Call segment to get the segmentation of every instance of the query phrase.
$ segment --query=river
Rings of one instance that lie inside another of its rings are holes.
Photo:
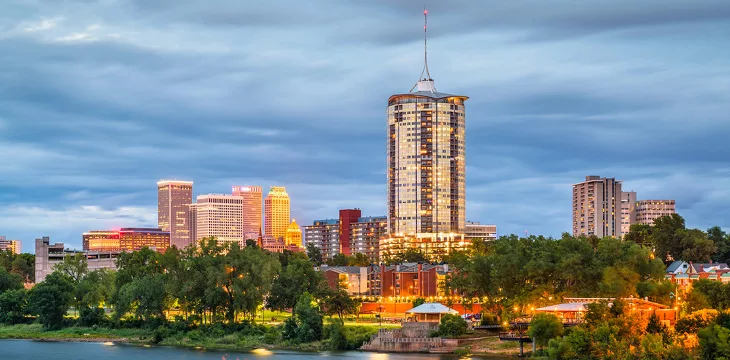
[[[459,358],[451,355],[405,354],[389,354],[358,352],[332,352],[308,353],[285,351],[267,351],[261,350],[250,352],[214,351],[193,350],[170,347],[144,347],[132,345],[77,342],[51,342],[24,340],[0,340],[0,359],[5,360],[45,359],[60,360],[155,360],[289,360],[306,360],[324,357],[330,360],[348,359],[375,360],[415,360],[419,359],[442,360],[454,360]],[[477,359],[505,359],[501,357],[473,357]]]

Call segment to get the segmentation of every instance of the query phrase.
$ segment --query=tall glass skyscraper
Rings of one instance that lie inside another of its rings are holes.
[[[189,246],[194,239],[191,237],[190,228],[189,207],[192,202],[192,192],[193,182],[189,181],[167,180],[162,180],[157,183],[158,189],[158,227],[165,231],[170,232],[170,245],[174,245],[181,249]]]

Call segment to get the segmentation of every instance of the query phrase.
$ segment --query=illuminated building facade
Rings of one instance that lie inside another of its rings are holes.
[[[285,245],[289,246],[290,245],[296,246],[298,247],[302,247],[302,231],[298,224],[293,220],[286,232],[285,241]]]
[[[427,57],[424,51],[424,67],[419,80],[408,93],[392,95],[388,100],[387,123],[388,215],[388,228],[391,239],[390,243],[406,238],[439,241],[452,238],[454,234],[463,233],[465,222],[465,183],[465,102],[469,97],[438,92],[428,70]],[[451,248],[453,244],[432,245],[426,248]]]
[[[153,249],[159,252],[165,252],[170,245],[170,233],[159,228],[123,228],[119,230],[92,230],[83,234],[83,251],[90,251],[106,252],[113,251],[125,251],[129,252],[139,250],[145,247]]]
[[[273,237],[274,238],[285,238],[287,229],[289,228],[290,222],[290,199],[285,187],[272,186],[265,200],[265,224],[264,235]]]
[[[262,190],[261,186],[234,186],[232,190],[232,195],[243,197],[243,231],[245,239],[256,239],[263,228],[262,219],[262,205],[263,201]]]
[[[0,251],[9,251],[15,254],[20,254],[22,249],[22,244],[20,240],[6,240],[6,236],[0,236]]]
[[[181,250],[189,245],[193,239],[190,233],[189,212],[189,206],[192,202],[192,192],[193,182],[189,181],[167,180],[162,180],[157,183],[158,189],[158,227],[164,231],[170,232],[170,242]]]
[[[635,220],[637,224],[654,225],[654,222],[658,217],[669,216],[676,213],[676,205],[675,200],[640,200],[636,202],[635,216]]]
[[[50,237],[44,237],[35,240],[35,283],[39,283],[45,280],[46,276],[52,273],[56,265],[62,262],[65,256],[80,253],[85,254],[88,271],[91,271],[103,269],[116,270],[116,261],[121,251],[82,251],[67,249],[64,247],[64,243],[60,243],[50,244]]]
[[[195,228],[197,241],[203,238],[215,237],[218,242],[237,242],[241,247],[245,246],[245,241],[243,231],[243,198],[239,196],[228,195],[224,194],[209,194],[197,196],[194,211],[196,215],[196,223]]]
[[[602,178],[598,176],[587,176],[585,181],[573,185],[573,236],[590,236],[594,235],[600,238],[605,237],[621,237],[621,209],[622,183],[614,178]]]
[[[465,225],[465,239],[472,240],[493,241],[497,239],[497,225],[491,225],[481,224],[478,222],[467,222]]]
[[[468,249],[471,243],[465,239],[465,235],[457,233],[422,233],[420,234],[394,235],[390,234],[388,237],[380,239],[379,248],[379,258],[381,262],[394,257],[399,254],[403,254],[409,250],[414,250],[420,252],[433,261],[443,261],[447,255],[456,251],[464,251]]]
[[[626,234],[630,231],[630,226],[636,222],[636,211],[637,193],[633,191],[627,192],[622,191],[621,196],[621,232],[622,236]]]
[[[339,219],[326,219],[324,220],[315,220],[312,225],[304,227],[306,244],[313,244],[313,246],[320,249],[322,253],[323,259],[328,259],[339,253],[340,246],[339,229]]]
[[[350,229],[350,242],[352,245],[352,252],[365,254],[372,263],[378,263],[379,259],[380,239],[387,236],[388,231],[387,224],[387,217],[382,216],[378,217],[359,217],[356,222],[351,224]]]

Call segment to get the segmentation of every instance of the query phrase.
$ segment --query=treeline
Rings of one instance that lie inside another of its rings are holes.
[[[236,328],[236,324],[253,324],[256,320],[256,314],[264,308],[275,310],[294,309],[294,316],[288,319],[280,333],[283,338],[290,341],[315,341],[323,338],[322,316],[328,315],[340,318],[357,312],[360,303],[349,297],[344,289],[332,290],[304,253],[272,253],[255,246],[240,248],[237,243],[219,243],[213,239],[205,239],[199,247],[182,250],[171,248],[162,254],[148,249],[121,254],[117,260],[117,271],[103,270],[89,271],[85,257],[81,254],[66,257],[45,280],[28,291],[24,289],[21,278],[0,268],[0,322],[12,324],[38,320],[45,328],[55,329],[71,325],[121,327],[157,327],[173,322],[188,329],[216,325]],[[75,320],[65,317],[72,308],[80,316]]]
[[[35,279],[35,255],[27,253],[16,254],[9,250],[0,251],[0,268],[3,268],[7,272],[20,276],[22,281],[26,283],[33,283]]]

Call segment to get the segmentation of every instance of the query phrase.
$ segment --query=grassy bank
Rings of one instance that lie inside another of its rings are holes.
[[[307,351],[333,350],[326,327],[323,341],[305,343],[295,343],[282,339],[281,327],[261,325],[229,329],[218,326],[204,327],[193,329],[176,329],[172,327],[160,327],[154,330],[130,328],[115,329],[111,328],[70,327],[58,330],[44,330],[40,324],[23,324],[19,325],[0,325],[0,339],[24,339],[54,341],[112,341],[138,344],[172,346],[190,348],[236,350],[245,351],[259,348]],[[357,349],[363,341],[367,340],[378,331],[378,325],[344,325],[345,338],[348,344],[348,349]]]

